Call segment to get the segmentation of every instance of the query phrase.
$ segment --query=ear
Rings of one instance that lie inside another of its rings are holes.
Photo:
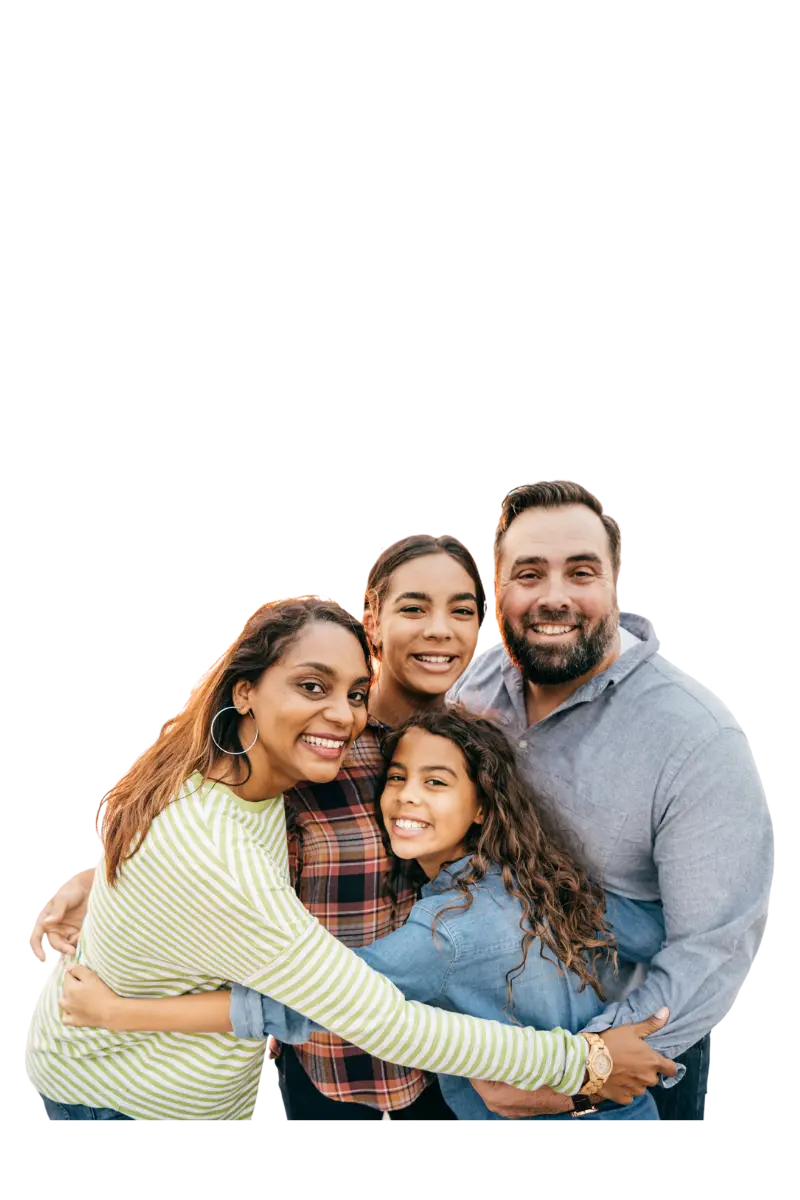
[[[376,650],[380,650],[380,631],[379,624],[370,608],[365,608],[363,620],[363,624],[370,642]]]
[[[241,715],[245,715],[251,708],[251,694],[254,689],[255,684],[251,681],[240,679],[234,685],[232,692],[232,702]]]
[[[473,823],[476,824],[482,825],[485,819],[485,815],[483,807],[479,807],[476,814],[473,819]]]

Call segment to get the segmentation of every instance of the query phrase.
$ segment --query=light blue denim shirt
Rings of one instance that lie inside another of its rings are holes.
[[[392,980],[408,999],[429,1003],[441,1008],[508,1023],[515,1021],[541,1029],[561,1028],[577,1033],[603,1011],[604,1005],[590,986],[580,990],[580,979],[573,971],[563,970],[537,938],[531,943],[525,968],[513,983],[513,1017],[506,1012],[507,994],[506,975],[521,962],[520,902],[506,892],[498,867],[492,868],[482,882],[472,888],[473,903],[466,911],[442,915],[432,931],[435,914],[464,899],[452,886],[450,873],[469,861],[465,857],[425,886],[404,927],[356,953],[372,967]],[[320,1026],[267,997],[236,984],[231,997],[231,1020],[236,1036],[249,1038],[273,1035],[283,1042],[302,1043]],[[606,915],[616,937],[620,958],[635,962],[648,962],[660,949],[665,935],[661,907],[658,903],[638,902],[608,894]],[[439,1079],[446,1101],[459,1119],[503,1119],[490,1112],[467,1079],[440,1074]],[[647,1093],[626,1108],[606,1104],[597,1115],[581,1119],[658,1119],[654,1101]],[[571,1118],[566,1114],[536,1120]]]
[[[616,894],[662,903],[667,937],[641,984],[590,1022],[589,1031],[646,1018],[664,1004],[671,1010],[668,1025],[647,1041],[671,1059],[707,1034],[728,1012],[756,954],[765,926],[773,865],[773,835],[766,802],[747,740],[732,715],[715,696],[660,656],[653,626],[642,617],[623,612],[619,624],[638,640],[607,669],[580,687],[547,718],[530,727],[526,717],[523,678],[501,644],[492,648],[472,664],[447,696],[498,722],[516,745],[522,769],[590,873]]]

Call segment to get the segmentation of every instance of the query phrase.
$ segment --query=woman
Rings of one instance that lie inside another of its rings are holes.
[[[368,945],[402,925],[416,897],[408,879],[398,878],[394,905],[384,891],[389,865],[375,811],[384,765],[380,742],[387,729],[400,724],[415,711],[444,705],[445,694],[472,661],[486,607],[484,588],[474,558],[456,538],[415,535],[392,544],[380,555],[369,572],[364,601],[364,621],[378,673],[370,692],[368,723],[332,782],[306,781],[286,793],[290,872],[301,902],[326,928],[352,949]],[[289,1119],[377,1120],[388,1110],[394,1119],[453,1119],[432,1076],[369,1055],[330,1033],[320,1033],[303,1046],[283,1048],[277,1062],[282,1099]],[[63,888],[51,903],[57,913],[72,908],[65,931],[74,945],[82,909],[94,872],[83,872]],[[41,958],[42,917],[31,941]],[[53,945],[61,950],[57,920]]]
[[[646,963],[659,949],[665,932],[659,906],[608,895],[605,913],[603,893],[541,827],[534,798],[513,767],[513,754],[504,734],[487,720],[454,710],[419,713],[386,740],[391,759],[379,807],[396,864],[415,860],[423,892],[404,927],[359,953],[359,957],[391,978],[409,999],[428,1001],[442,1008],[509,1022],[562,1026],[578,1032],[604,1008],[596,970],[597,958],[614,954],[607,921],[612,925],[620,956]],[[257,992],[236,987],[231,1000],[224,994],[185,997],[176,1001],[127,1000],[116,996],[86,970],[66,982],[64,1001],[67,1021],[102,1024],[114,1029],[197,1028],[204,1019],[208,1028],[237,1031],[242,1037],[260,1037],[270,1031],[287,1040],[305,1040],[313,1023]],[[446,1073],[439,1078],[447,1102],[460,1119],[495,1119],[468,1080]],[[593,1119],[659,1119],[653,1098],[645,1091],[626,1106],[605,1103],[586,1115]]]
[[[546,1085],[568,1094],[579,1086],[590,1058],[586,1039],[556,1030],[544,1033],[483,1022],[404,1001],[399,992],[320,926],[298,900],[289,882],[282,790],[307,777],[321,783],[334,777],[349,747],[363,729],[371,674],[369,650],[362,628],[335,604],[309,598],[263,606],[195,691],[186,706],[105,798],[103,870],[96,872],[77,957],[129,997],[217,991],[230,980],[260,989],[382,1058],[433,1071],[457,1061],[474,1074],[530,1088]],[[117,1033],[63,1024],[58,1003],[65,968],[59,964],[40,998],[29,1034],[28,1071],[51,1116],[71,1119],[108,1113],[143,1119],[247,1119],[253,1110],[264,1045],[225,1034]],[[628,1029],[611,1031],[618,1080],[632,1062],[663,1062]]]

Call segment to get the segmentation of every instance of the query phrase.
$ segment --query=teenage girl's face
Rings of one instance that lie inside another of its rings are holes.
[[[255,684],[240,680],[233,689],[233,701],[243,714],[252,709],[260,735],[249,756],[267,768],[283,789],[303,780],[325,783],[334,779],[352,742],[363,730],[367,719],[368,675],[363,651],[353,632],[330,622],[315,621],[306,626],[277,663],[264,672]],[[251,717],[245,716],[239,729],[243,747],[249,745],[256,731]]]
[[[443,863],[455,860],[465,853],[465,838],[472,825],[482,823],[484,814],[478,800],[476,786],[469,778],[462,751],[450,740],[413,727],[400,739],[390,765],[387,781],[381,800],[381,810],[394,854],[401,859],[416,859],[431,879],[437,875]]]
[[[379,643],[382,673],[388,672],[406,692],[427,697],[443,695],[463,673],[474,655],[479,631],[478,609],[474,582],[462,565],[447,553],[434,553],[403,563],[393,574],[375,626],[373,640]]]

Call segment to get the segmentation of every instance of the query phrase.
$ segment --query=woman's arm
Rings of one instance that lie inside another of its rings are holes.
[[[457,953],[452,937],[445,924],[438,925],[435,939],[432,928],[433,914],[424,903],[416,903],[404,926],[368,946],[354,950],[355,954],[373,970],[387,977],[401,990],[407,1000],[435,1003],[442,995],[448,975]],[[258,991],[236,984],[231,994],[230,1017],[234,1033],[243,1039],[273,1036],[284,1043],[303,1044],[313,1032],[325,1031],[325,1027],[287,1006]]]
[[[122,997],[112,990],[89,968],[74,963],[66,969],[60,1004],[63,1023],[72,1026],[88,1026],[123,1032],[154,1031],[171,1031],[187,1033],[231,1032],[230,990],[223,990],[172,997],[145,999]]]
[[[60,888],[45,906],[39,915],[30,938],[30,945],[37,958],[44,962],[43,938],[46,934],[52,946],[57,952],[71,955],[75,952],[96,870],[92,868],[76,875]]]

